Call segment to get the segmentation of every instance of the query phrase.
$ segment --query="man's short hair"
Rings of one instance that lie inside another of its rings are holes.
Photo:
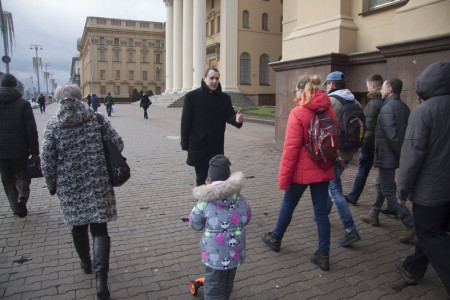
[[[391,79],[387,80],[386,81],[386,85],[391,87],[392,89],[392,93],[395,94],[400,94],[402,90],[403,83],[400,79],[396,78]]]
[[[371,74],[366,80],[367,82],[375,84],[375,85],[377,88],[381,88],[383,83],[383,79],[381,75],[379,74]]]
[[[204,77],[207,78],[209,71],[212,70],[215,72],[220,73],[217,68],[213,67],[209,67],[206,71],[205,70]]]

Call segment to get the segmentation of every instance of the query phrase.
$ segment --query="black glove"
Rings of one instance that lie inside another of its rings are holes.
[[[56,190],[50,190],[50,193],[52,196],[56,194]]]

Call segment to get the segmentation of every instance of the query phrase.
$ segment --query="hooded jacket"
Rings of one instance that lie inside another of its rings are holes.
[[[149,95],[145,95],[141,98],[140,103],[140,107],[145,108],[143,109],[148,109],[149,105],[150,107],[151,102],[148,96]]]
[[[410,110],[408,106],[400,100],[400,95],[394,94],[386,99],[382,107],[378,117],[375,135],[375,147],[374,166],[380,168],[395,169],[399,167],[399,162],[401,149],[407,127]]]
[[[398,198],[402,200],[410,199],[413,203],[431,207],[440,206],[450,202],[450,118],[450,61],[441,61],[430,65],[421,75],[418,79],[416,92],[424,102],[418,106],[411,112],[401,153],[400,166],[397,183]]]
[[[181,121],[181,140],[180,142],[182,150],[187,150],[188,154],[186,163],[191,166],[202,167],[207,167],[210,159],[218,154],[224,154],[224,142],[226,122],[238,128],[242,128],[242,123],[236,123],[236,113],[233,108],[230,96],[222,92],[220,83],[217,88],[213,93],[209,93],[209,89],[205,82],[201,80],[201,87],[188,93],[185,95]]]
[[[367,97],[369,100],[364,109],[364,114],[366,118],[366,130],[363,141],[363,145],[361,148],[361,152],[371,155],[375,154],[374,153],[375,143],[375,132],[378,116],[381,110],[381,108],[384,102],[383,101],[380,89],[367,93]]]
[[[27,159],[31,153],[31,155],[39,155],[39,151],[38,134],[33,111],[29,102],[23,99],[21,94],[15,88],[4,87],[0,89],[0,159]]]
[[[306,184],[316,183],[333,180],[334,176],[334,172],[332,166],[333,162],[329,162],[329,168],[326,170],[321,169],[315,162],[311,160],[307,151],[303,144],[308,138],[308,130],[310,127],[310,121],[316,111],[323,110],[325,114],[331,117],[336,121],[335,113],[332,109],[329,97],[322,90],[311,94],[311,100],[309,104],[300,107],[300,101],[298,106],[292,109],[289,115],[287,125],[283,152],[280,165],[278,180],[279,189],[284,190],[288,190],[291,183]]]
[[[101,138],[100,127],[95,113],[84,103],[75,99],[66,98],[61,100],[59,109],[55,116],[48,121],[45,131],[42,152],[42,170],[50,193],[56,192],[59,198],[65,223],[72,225],[82,225],[90,223],[102,223],[117,219],[115,196],[107,171],[106,162]],[[116,145],[119,151],[123,150],[124,144],[122,139],[112,127],[110,122],[104,116],[100,115],[103,119],[107,137]]]
[[[245,234],[245,225],[248,224],[251,218],[251,211],[248,203],[245,197],[239,193],[244,186],[245,182],[245,178],[241,172],[235,172],[228,180],[221,182],[214,182],[210,185],[203,185],[193,189],[193,196],[199,200],[189,216],[189,224],[195,230],[199,231],[205,229],[200,243],[200,247],[202,254],[202,262],[210,268],[217,270],[223,270],[237,268],[244,262],[246,245]]]
[[[97,108],[99,107],[99,100],[97,96],[95,95],[97,94],[93,94],[91,98],[91,104],[92,108],[96,109]]]

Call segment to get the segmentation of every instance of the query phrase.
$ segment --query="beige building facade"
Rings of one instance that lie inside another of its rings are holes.
[[[104,98],[109,91],[117,101],[129,102],[133,89],[144,92],[150,90],[155,94],[161,94],[165,89],[165,24],[161,22],[138,21],[92,17],[87,17],[82,37],[78,42],[77,48],[80,53],[80,87],[84,97],[94,93],[100,98]]]
[[[275,105],[275,72],[269,67],[269,63],[278,61],[281,57],[282,25],[282,0],[276,0],[164,0],[166,7],[167,26],[166,31],[166,49],[167,83],[165,93],[182,93],[200,86],[204,70],[209,67],[216,67],[220,70],[222,89],[226,92],[239,92],[245,95],[257,105]]]
[[[296,105],[292,93],[300,76],[306,74],[318,74],[323,80],[331,71],[342,71],[347,75],[346,85],[364,105],[366,93],[365,79],[372,73],[379,73],[386,79],[397,77],[404,81],[401,99],[413,108],[421,102],[415,92],[415,84],[420,73],[430,64],[439,60],[449,60],[450,54],[450,0],[284,0],[283,7],[283,26],[282,61],[271,63],[271,67],[276,73],[276,129],[275,136],[277,148],[282,149],[288,116],[291,109]]]

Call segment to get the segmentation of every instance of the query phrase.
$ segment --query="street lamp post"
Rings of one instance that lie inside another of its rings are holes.
[[[44,63],[45,69],[44,79],[46,83],[47,93],[47,98],[49,94],[48,89],[48,84],[49,74],[47,68],[52,65],[48,64],[50,63]]]
[[[37,70],[36,70],[38,82],[38,95],[40,95],[40,88],[39,71],[39,65],[38,54],[38,50],[43,50],[42,45],[34,44],[30,46],[31,51],[33,49],[34,49],[36,53],[36,58]]]

